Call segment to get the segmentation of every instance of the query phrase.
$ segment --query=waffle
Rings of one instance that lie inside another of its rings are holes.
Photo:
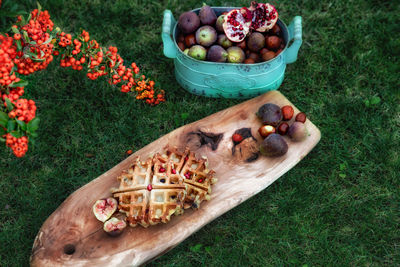
[[[138,224],[146,227],[160,223],[168,223],[172,214],[183,214],[183,209],[188,207],[198,208],[200,204],[204,199],[208,200],[210,196],[214,172],[207,170],[207,161],[204,159],[197,160],[194,154],[187,149],[183,152],[179,151],[175,148],[169,148],[162,154],[157,153],[153,157],[148,159],[143,164],[138,157],[133,164],[128,170],[123,172],[118,178],[120,183],[119,188],[112,190],[113,196],[118,199],[119,203],[118,207],[119,211],[126,214],[129,225],[134,227]]]

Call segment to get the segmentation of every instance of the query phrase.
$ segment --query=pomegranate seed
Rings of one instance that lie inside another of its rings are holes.
[[[173,169],[170,171],[174,174],[176,174],[176,170],[174,169]]]
[[[151,184],[150,183],[147,187],[147,190],[150,191],[153,189]]]
[[[161,167],[159,170],[159,172],[163,172],[162,173],[166,171],[165,168]]]

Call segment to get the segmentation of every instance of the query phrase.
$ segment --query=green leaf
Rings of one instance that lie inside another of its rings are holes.
[[[39,118],[36,118],[32,119],[32,120],[28,122],[27,126],[27,130],[32,134],[39,128],[39,124],[40,120]]]
[[[37,14],[39,15],[41,13],[42,7],[38,1],[37,0],[38,13]]]
[[[16,126],[16,122],[13,120],[9,120],[7,124],[7,131],[10,132],[14,131]]]
[[[376,105],[380,103],[381,101],[380,97],[376,96],[373,96],[370,101],[371,106],[372,105]]]
[[[16,40],[17,47],[18,51],[21,51],[22,50],[21,41],[20,40]]]
[[[0,142],[5,142],[7,140],[1,137],[0,138]]]
[[[34,138],[38,137],[38,134],[36,132],[32,132],[28,134],[30,135],[30,136]]]
[[[199,252],[201,249],[203,245],[201,244],[197,244],[189,249],[193,252]]]
[[[345,163],[341,163],[339,166],[340,170],[345,170],[346,168],[346,164]]]
[[[18,138],[22,137],[24,135],[20,132],[14,131],[10,133],[13,137]]]
[[[346,174],[340,173],[339,176],[340,177],[342,178],[346,178]]]
[[[365,100],[364,103],[366,107],[369,107],[370,105],[370,101],[369,100]]]
[[[36,143],[35,139],[31,138],[29,138],[29,142],[33,147]]]
[[[204,248],[207,253],[211,253],[212,250],[210,246],[207,246]]]
[[[28,85],[28,81],[22,80],[18,81],[20,82],[13,82],[13,83],[8,86],[10,87],[24,87]]]
[[[49,39],[48,39],[42,44],[46,44],[50,43],[53,38],[50,36]]]
[[[5,100],[7,104],[7,108],[9,111],[13,110],[14,107],[12,103],[9,99],[10,98],[5,98]]]
[[[13,27],[11,29],[13,33],[20,34],[20,31],[17,29],[19,28]]]
[[[6,135],[6,130],[4,128],[0,127],[0,137],[4,135],[5,133]]]
[[[181,116],[182,119],[184,120],[188,118],[189,117],[189,113],[182,113]]]
[[[30,42],[30,39],[26,31],[23,31],[23,37],[25,42],[28,43]]]
[[[23,121],[19,121],[21,120],[16,119],[17,124],[20,126],[23,131],[26,131],[27,130],[27,126],[25,122]]]
[[[7,123],[9,119],[8,114],[4,112],[0,111],[0,123]],[[3,126],[5,126],[4,124]]]

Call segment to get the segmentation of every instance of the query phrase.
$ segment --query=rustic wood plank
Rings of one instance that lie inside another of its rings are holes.
[[[304,142],[292,142],[286,137],[289,147],[288,154],[277,158],[260,157],[252,162],[246,162],[244,157],[233,157],[231,136],[239,128],[251,128],[251,132],[260,144],[261,140],[256,131],[261,124],[255,113],[262,104],[270,102],[283,106],[291,103],[278,91],[273,91],[217,113],[196,122],[181,127],[151,143],[135,153],[96,179],[71,194],[45,222],[41,228],[34,242],[31,258],[31,266],[136,266],[149,261],[167,252],[203,226],[267,187],[305,157],[320,140],[320,130],[307,119],[306,124],[310,134]],[[102,231],[102,223],[98,221],[92,213],[92,206],[97,199],[110,196],[110,187],[118,187],[117,177],[121,171],[128,168],[135,156],[145,158],[150,154],[161,151],[167,144],[182,147],[188,145],[199,155],[206,155],[210,162],[210,168],[215,170],[218,181],[213,187],[212,199],[203,203],[198,211],[186,210],[182,216],[175,216],[169,223],[152,226],[146,229],[139,226],[135,228],[128,227],[123,234],[116,238],[110,237]],[[198,132],[223,134],[218,144],[201,145]],[[299,112],[295,107],[295,114]]]

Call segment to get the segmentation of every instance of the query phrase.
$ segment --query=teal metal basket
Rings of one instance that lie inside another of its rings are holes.
[[[179,49],[176,41],[179,31],[177,24],[170,10],[165,10],[162,28],[162,37],[164,48],[164,55],[169,58],[173,58],[175,67],[175,77],[179,84],[188,91],[194,94],[210,97],[237,98],[248,98],[257,96],[265,92],[278,89],[283,81],[286,65],[296,61],[299,49],[302,43],[302,18],[299,16],[294,17],[288,28],[279,18],[278,23],[282,31],[282,35],[286,45],[280,54],[276,57],[266,62],[251,64],[220,63],[197,60],[186,55]],[[212,7],[217,15],[230,10],[234,9],[234,7]],[[289,47],[290,40],[294,40],[292,44]],[[200,9],[195,9],[194,12],[198,13]]]

